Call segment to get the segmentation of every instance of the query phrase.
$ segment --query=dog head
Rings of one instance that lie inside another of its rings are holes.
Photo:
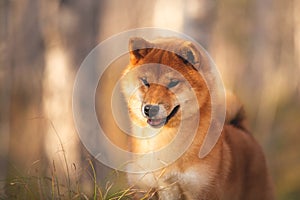
[[[200,108],[204,106],[209,106],[209,93],[204,79],[199,72],[207,70],[207,60],[203,54],[191,42],[175,38],[165,38],[149,42],[141,38],[132,38],[129,43],[130,58],[130,62],[123,74],[121,86],[127,101],[130,115],[132,121],[142,127],[149,126],[153,128],[168,127],[174,127],[179,126],[182,120],[188,120],[198,113]]]

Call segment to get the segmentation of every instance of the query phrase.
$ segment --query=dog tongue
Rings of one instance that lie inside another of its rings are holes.
[[[152,126],[157,126],[162,124],[165,120],[163,119],[149,119],[147,120],[148,124],[150,124]]]

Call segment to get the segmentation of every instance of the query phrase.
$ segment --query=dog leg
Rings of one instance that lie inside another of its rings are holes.
[[[184,200],[185,198],[179,185],[180,184],[174,183],[172,184],[163,184],[157,192],[160,200]]]

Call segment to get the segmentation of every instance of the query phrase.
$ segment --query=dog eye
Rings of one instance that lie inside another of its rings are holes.
[[[140,78],[141,82],[142,80],[143,85],[147,86],[145,87],[150,87],[150,85],[145,77]]]
[[[169,88],[176,87],[174,86],[178,85],[179,81],[180,80],[174,79],[172,79],[167,86]]]

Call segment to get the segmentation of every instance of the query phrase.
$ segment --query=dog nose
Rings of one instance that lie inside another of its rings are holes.
[[[148,117],[153,117],[157,115],[159,111],[159,106],[157,105],[145,105],[144,108],[144,114]]]

